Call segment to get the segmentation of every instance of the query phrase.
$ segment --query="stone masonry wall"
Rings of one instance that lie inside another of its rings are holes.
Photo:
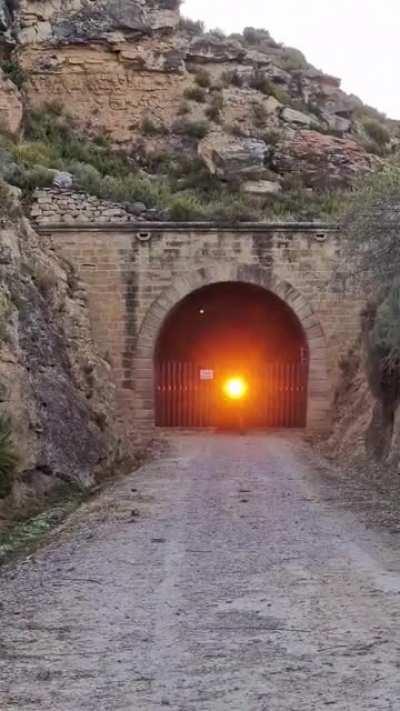
[[[148,424],[152,418],[150,393],[143,395],[141,379],[151,378],[154,338],[145,327],[148,314],[155,309],[159,319],[164,318],[170,308],[186,293],[204,283],[225,279],[232,264],[236,265],[245,280],[247,274],[264,274],[271,284],[286,284],[285,289],[304,320],[303,324],[313,340],[311,357],[318,358],[314,398],[319,427],[328,426],[330,399],[338,378],[340,357],[347,352],[358,326],[361,295],[346,291],[344,284],[336,275],[339,258],[340,238],[336,231],[322,228],[257,225],[238,228],[205,228],[185,226],[165,226],[117,225],[95,229],[81,228],[52,229],[50,225],[40,228],[51,234],[54,249],[76,267],[88,291],[93,334],[104,355],[111,361],[118,390],[121,411],[130,423],[134,433],[141,411]],[[143,343],[150,355],[142,356]],[[168,292],[168,300],[162,296]]]
[[[33,221],[38,225],[58,225],[91,224],[136,223],[141,221],[154,220],[157,215],[157,210],[147,209],[143,203],[138,202],[129,204],[126,208],[119,203],[100,199],[82,192],[74,192],[56,188],[36,190],[33,197],[34,201],[30,214]]]

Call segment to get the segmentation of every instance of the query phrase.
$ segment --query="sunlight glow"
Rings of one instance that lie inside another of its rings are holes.
[[[246,395],[248,388],[246,381],[241,377],[237,376],[229,379],[225,382],[224,387],[224,391],[227,396],[232,399],[237,400],[242,399]]]

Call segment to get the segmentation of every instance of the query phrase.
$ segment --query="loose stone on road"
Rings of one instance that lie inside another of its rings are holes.
[[[31,558],[2,570],[0,617],[0,709],[4,711],[151,711],[169,706],[174,711],[317,711],[329,707],[339,711],[398,710],[400,702],[400,558],[383,532],[367,528],[355,515],[340,508],[325,492],[319,469],[296,434],[245,435],[171,435],[169,452],[108,489],[70,521],[62,533]]]

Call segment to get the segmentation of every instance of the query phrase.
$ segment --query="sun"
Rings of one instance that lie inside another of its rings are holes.
[[[248,388],[246,381],[241,376],[237,376],[228,379],[224,385],[224,391],[227,396],[231,399],[237,400],[241,399],[246,395]]]

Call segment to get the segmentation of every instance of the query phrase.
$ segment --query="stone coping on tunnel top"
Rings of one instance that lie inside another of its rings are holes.
[[[268,232],[294,232],[337,233],[341,230],[339,225],[332,223],[295,221],[291,222],[229,222],[172,222],[167,222],[96,223],[84,222],[77,222],[72,224],[62,223],[43,223],[37,224],[33,221],[33,226],[38,233],[47,234],[57,232],[76,232],[80,230],[102,232],[108,233],[113,232],[122,233],[120,232],[138,233],[155,232],[175,231],[182,232],[203,232],[218,231],[263,233]]]

